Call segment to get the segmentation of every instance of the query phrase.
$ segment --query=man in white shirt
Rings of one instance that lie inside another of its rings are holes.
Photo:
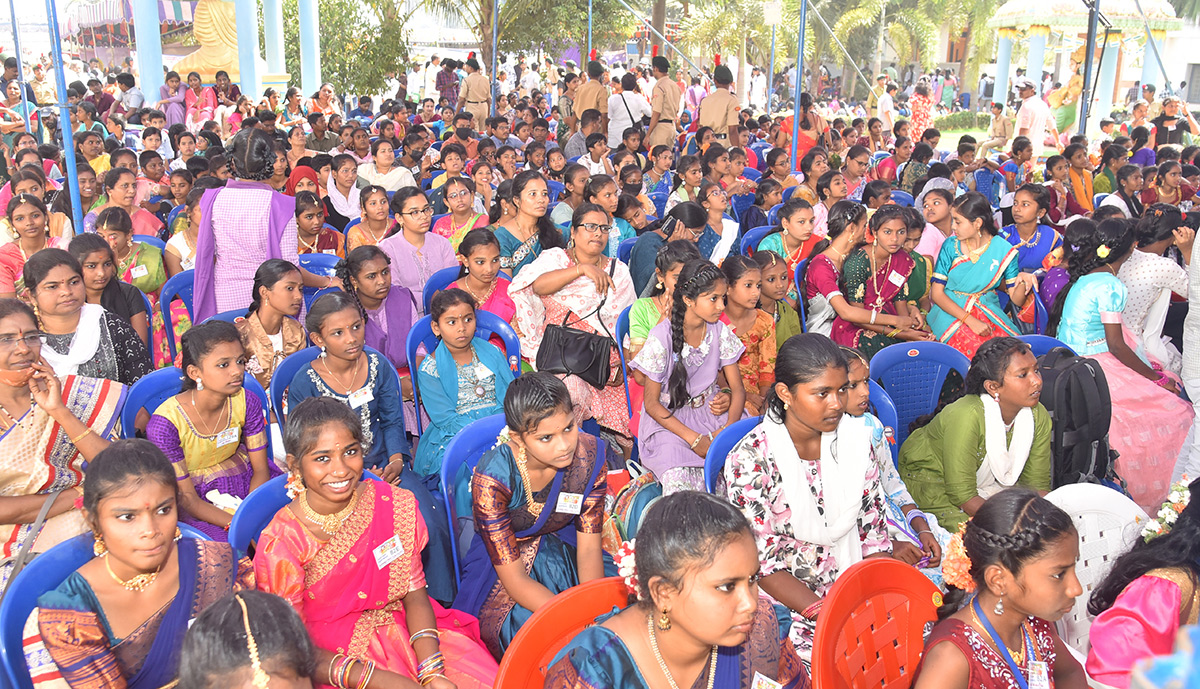
[[[766,107],[766,76],[760,68],[756,67],[752,71],[750,82],[750,101],[752,106],[757,110],[765,111]]]
[[[1016,136],[1027,136],[1032,144],[1034,159],[1043,151],[1047,134],[1047,124],[1051,115],[1049,105],[1038,96],[1036,87],[1031,80],[1025,78],[1018,81],[1017,85],[1018,93],[1022,100],[1015,122]]]
[[[895,122],[894,101],[894,95],[898,90],[898,85],[894,82],[889,82],[885,88],[884,94],[880,96],[877,105],[877,116],[883,124],[883,132],[891,132]]]
[[[437,102],[440,97],[440,95],[436,88],[437,73],[441,70],[441,60],[436,54],[431,56],[430,61],[425,68],[423,81],[424,88],[422,93],[423,97],[432,98]]]
[[[522,96],[529,95],[532,91],[536,89],[540,90],[540,77],[536,69],[526,65],[521,78],[521,90]]]

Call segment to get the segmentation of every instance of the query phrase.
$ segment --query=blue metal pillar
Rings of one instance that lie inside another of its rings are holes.
[[[1120,34],[1110,34],[1108,38],[1109,44],[1104,50],[1099,76],[1099,81],[1095,91],[1096,102],[1093,119],[1108,117],[1113,109],[1113,97],[1116,81],[1120,47]]]
[[[806,31],[806,22],[808,6],[808,0],[801,0],[798,33],[798,51],[796,68],[797,74],[794,101],[792,144],[790,153],[793,171],[798,172],[800,162],[797,158],[798,140],[800,125],[801,103],[801,95],[804,89],[804,55]]]
[[[1047,35],[1039,32],[1031,36],[1029,40],[1029,49],[1027,67],[1027,75],[1034,83],[1038,94],[1042,95],[1042,76],[1045,69],[1045,54]]]
[[[1156,87],[1160,85],[1162,71],[1157,54],[1150,45],[1149,38],[1147,38],[1144,49],[1143,66],[1141,74],[1141,84],[1154,84]],[[1162,94],[1156,94],[1156,98],[1161,99]]]
[[[319,22],[319,8],[317,0],[298,0],[299,24],[301,81],[303,92],[307,94],[316,93],[323,81],[321,66]]]
[[[1010,65],[1012,60],[1013,42],[1012,38],[1006,34],[1006,30],[1002,29],[998,42],[996,64],[997,62],[997,71],[993,91],[993,101],[1006,105],[1009,91]]]
[[[491,103],[490,116],[495,117],[497,113],[496,101],[500,97],[498,85],[498,28],[500,20],[500,7],[499,0],[494,0],[493,9],[493,17],[492,46],[490,72],[488,76],[490,81]],[[589,32],[589,44],[590,42],[590,30]]]
[[[84,215],[80,199],[75,153],[71,135],[70,114],[67,102],[67,90],[58,19],[54,0],[46,0],[46,4],[52,55],[54,65],[57,96],[59,101],[59,127],[63,134],[63,150],[66,167],[65,173],[71,200],[73,226],[77,232],[82,232]],[[154,43],[160,45],[157,22],[154,23]],[[153,19],[157,20],[157,7],[154,7]],[[161,65],[155,69],[161,70]]]
[[[18,80],[23,112],[24,126],[26,132],[31,132],[30,117],[26,91],[27,84],[23,70],[23,59],[20,44],[19,24],[16,13],[15,6],[15,0],[10,0],[10,12],[18,70]]]
[[[776,26],[772,24],[771,58],[770,56],[770,70],[767,76],[768,83],[766,90],[767,93],[766,112],[769,116],[771,113],[771,102],[774,89],[775,62],[776,52]]]
[[[159,9],[157,0],[133,0],[133,15],[139,75],[139,85],[145,96],[147,108],[161,100],[160,88],[163,84],[164,66],[159,20]],[[59,95],[60,100],[65,103],[65,95]]]
[[[582,66],[586,71],[586,62],[591,59],[591,52],[593,48],[592,35],[593,37],[593,0],[588,0],[588,34],[587,47],[588,55],[583,59],[581,59]]]
[[[272,74],[281,74],[285,72],[283,16],[282,0],[262,0],[264,30],[267,71]]]
[[[239,46],[239,72],[240,90],[253,101],[257,101],[263,91],[262,84],[257,65],[259,38],[258,31],[257,3],[243,0],[235,3],[235,16],[237,35]]]

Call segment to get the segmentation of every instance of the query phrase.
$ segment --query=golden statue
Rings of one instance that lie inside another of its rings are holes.
[[[223,70],[229,73],[232,80],[237,81],[239,77],[239,52],[237,36],[235,2],[230,0],[198,0],[193,15],[193,34],[200,45],[198,49],[182,58],[173,69],[182,75],[192,71],[198,72],[205,83],[214,82],[216,71]]]

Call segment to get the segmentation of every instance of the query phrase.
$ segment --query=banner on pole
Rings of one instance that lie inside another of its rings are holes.
[[[764,0],[763,10],[764,16],[764,23],[769,26],[776,26],[782,23],[782,11],[783,7],[782,0]]]

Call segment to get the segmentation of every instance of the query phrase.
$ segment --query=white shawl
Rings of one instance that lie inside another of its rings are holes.
[[[790,525],[797,540],[826,547],[835,559],[838,568],[842,570],[862,560],[862,545],[856,529],[861,514],[867,474],[872,465],[872,431],[865,419],[844,415],[836,431],[822,435],[818,482],[822,491],[824,514],[820,512],[816,496],[803,474],[810,463],[800,458],[785,426],[765,415],[762,424],[766,434],[768,452],[780,474],[784,496],[791,514]]]
[[[977,472],[977,491],[979,496],[986,499],[1006,488],[1013,486],[1020,476],[1027,461],[1034,437],[1035,425],[1032,409],[1027,407],[1020,410],[1015,418],[1011,443],[1006,442],[1006,431],[998,401],[986,394],[981,394],[984,413],[984,424],[985,456]]]
[[[343,195],[338,188],[331,172],[327,189],[327,196],[337,213],[351,220],[361,217],[360,192],[356,184],[352,184],[348,195]]]
[[[85,303],[82,307],[78,324],[69,351],[61,355],[48,346],[42,347],[42,354],[50,365],[58,377],[77,374],[79,367],[90,360],[96,355],[101,338],[102,320],[106,310],[98,304]]]

